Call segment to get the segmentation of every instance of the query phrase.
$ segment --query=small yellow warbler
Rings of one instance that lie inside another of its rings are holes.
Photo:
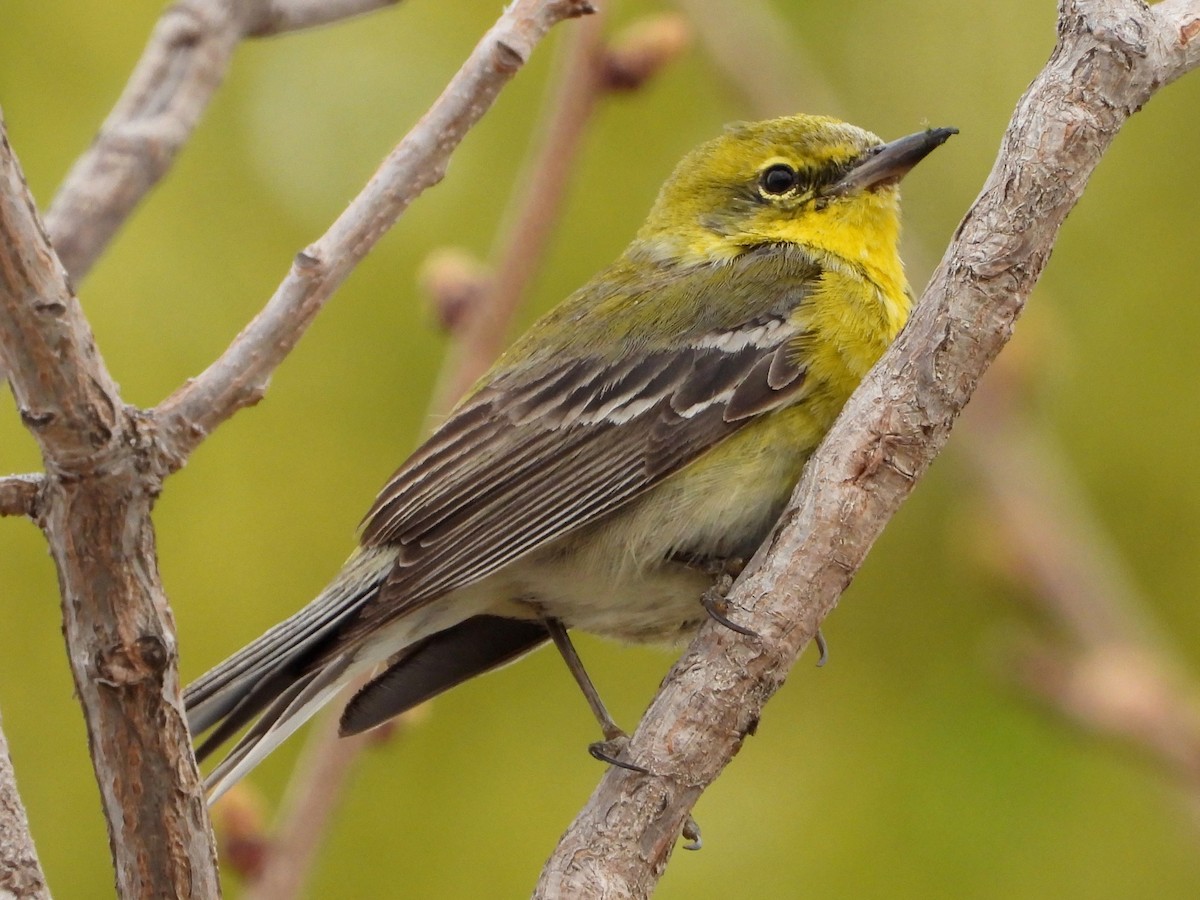
[[[203,756],[252,721],[251,728],[209,778],[213,798],[246,773],[355,676],[384,662],[384,668],[345,706],[342,733],[364,731],[460,682],[554,640],[581,685],[606,735],[593,753],[620,765],[621,735],[591,686],[566,633],[572,627],[628,641],[671,641],[690,634],[709,614],[732,627],[711,589],[723,568],[751,555],[768,533],[816,446],[857,384],[904,325],[912,301],[897,251],[900,178],[956,130],[932,129],[886,144],[869,132],[827,117],[797,116],[732,127],[685,157],[665,184],[644,225],[622,256],[539,321],[511,347],[439,428],[389,480],[364,520],[359,548],[317,599],[199,679],[185,694],[192,732],[215,729],[198,752]]]

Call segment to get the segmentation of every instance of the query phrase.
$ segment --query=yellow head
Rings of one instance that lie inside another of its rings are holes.
[[[896,247],[899,234],[898,181],[916,163],[955,132],[953,128],[926,131],[886,144],[870,132],[831,118],[802,115],[730,126],[724,134],[686,155],[666,182],[631,251],[635,256],[662,262],[693,264],[731,259],[750,247],[771,243],[798,244],[828,267],[852,267],[886,287],[901,277]]]

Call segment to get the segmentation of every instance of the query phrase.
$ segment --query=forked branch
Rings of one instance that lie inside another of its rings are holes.
[[[46,227],[62,262],[76,283],[81,281],[138,204],[168,171],[194,130],[227,71],[238,43],[245,37],[263,37],[320,25],[362,14],[399,0],[177,0],[163,12],[120,98],[89,147],[73,165],[46,213]]]
[[[592,12],[589,0],[519,0],[511,4],[474,50],[430,110],[391,153],[357,197],[321,238],[298,253],[288,274],[269,301],[217,361],[160,405],[155,415],[170,469],[179,467],[207,433],[238,410],[260,399],[274,370],[289,353],[336,288],[422,191],[442,180],[451,152],[487,109],[552,26],[562,20]]]

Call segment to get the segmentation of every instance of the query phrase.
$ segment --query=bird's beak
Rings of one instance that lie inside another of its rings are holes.
[[[947,127],[922,131],[873,148],[837,183],[824,193],[835,196],[858,192],[897,182],[930,153],[959,131],[955,128]]]

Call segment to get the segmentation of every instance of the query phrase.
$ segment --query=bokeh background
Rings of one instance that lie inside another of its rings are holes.
[[[1175,781],[1137,754],[1074,728],[1013,685],[1011,646],[1044,625],[1003,565],[1002,538],[960,441],[955,439],[885,534],[825,629],[833,659],[819,672],[806,654],[740,756],[696,808],[707,847],[674,856],[659,897],[1186,897],[1200,886],[1200,830]],[[344,286],[276,377],[265,401],[222,427],[168,484],[156,512],[162,574],[177,616],[184,677],[189,680],[312,597],[350,551],[357,522],[383,481],[430,425],[426,410],[446,343],[416,285],[416,273],[432,250],[453,243],[485,258],[494,244],[569,23],[543,45],[456,155],[445,182],[421,198]],[[78,290],[106,360],[131,403],[151,406],[212,360],[272,291],[296,251],[321,232],[434,97],[501,8],[497,0],[415,1],[332,29],[244,44],[218,97],[174,169]],[[1122,131],[1067,225],[1011,348],[1035,386],[1024,403],[1057,443],[1146,599],[1145,613],[1194,679],[1200,674],[1200,485],[1195,466],[1200,407],[1200,300],[1195,281],[1200,214],[1193,183],[1200,128],[1200,75],[1164,91]],[[592,719],[558,658],[544,652],[437,700],[425,722],[363,758],[316,867],[313,898],[527,896],[546,856],[601,774],[583,749],[596,736]],[[786,51],[773,85],[795,110],[835,112],[890,139],[931,123],[963,131],[904,183],[912,281],[919,287],[988,172],[1013,105],[1053,48],[1055,5],[1045,0],[970,5],[951,0],[774,0],[774,34]],[[107,843],[62,643],[55,576],[41,536],[27,521],[0,520],[0,710],[50,886],[62,898],[111,896]],[[590,129],[548,257],[520,316],[525,324],[611,259],[631,236],[677,157],[727,123],[757,113],[699,41],[642,91],[604,101]],[[159,3],[49,0],[5,5],[0,15],[0,103],[35,195],[44,206],[115,100],[161,8]],[[618,719],[633,726],[674,654],[581,639],[581,651]],[[5,391],[0,403],[0,473],[36,470],[39,461]],[[302,742],[294,739],[252,776],[268,807],[276,802]],[[611,30],[671,4],[618,0],[611,11]],[[739,28],[741,3],[727,4],[728,28]]]

